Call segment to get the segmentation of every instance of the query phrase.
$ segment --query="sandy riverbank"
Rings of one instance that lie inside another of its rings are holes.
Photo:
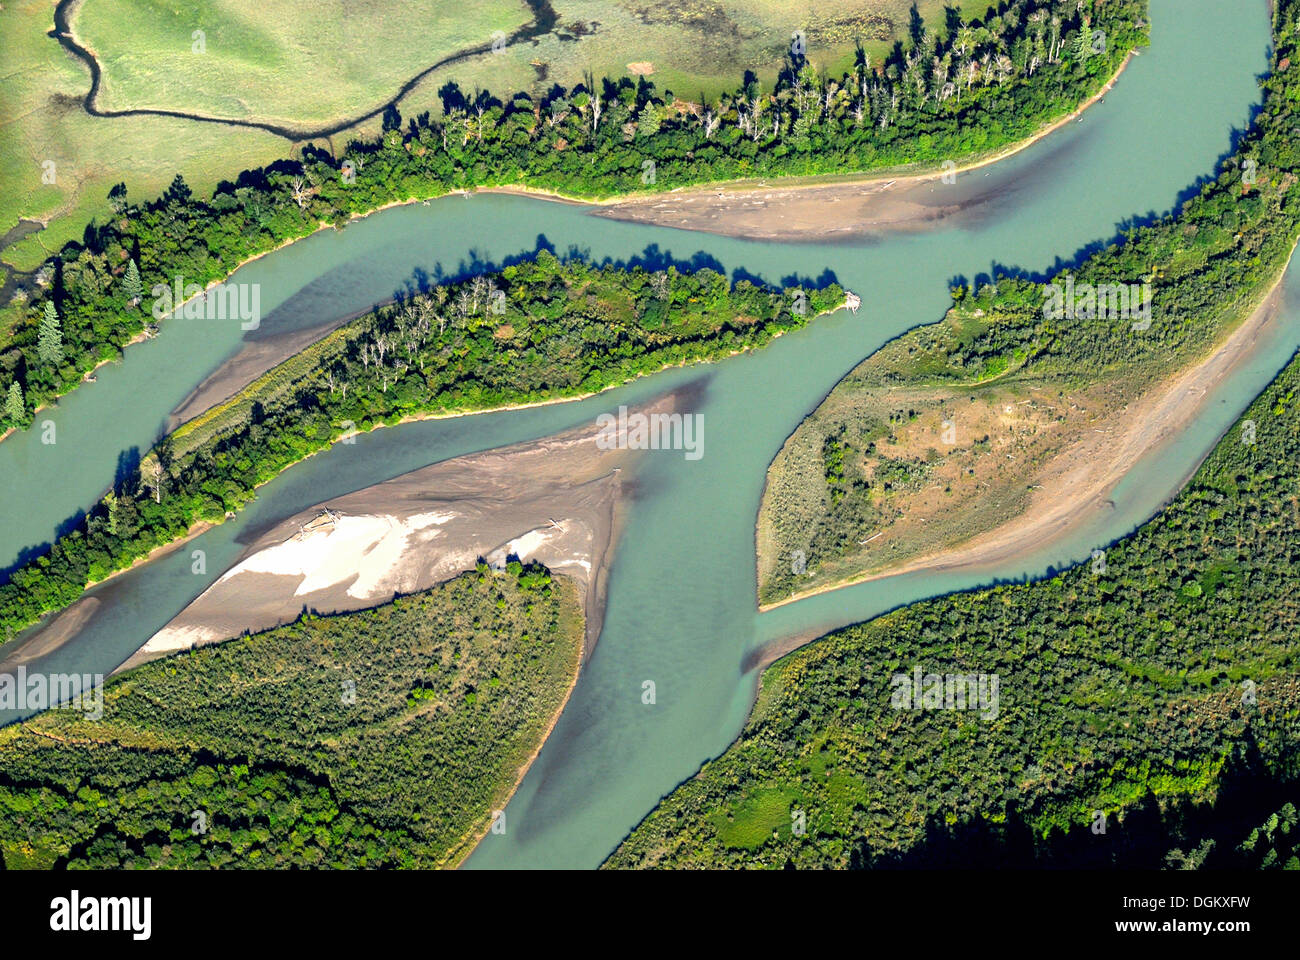
[[[1031,478],[1035,491],[1024,514],[957,545],[863,576],[826,585],[758,608],[765,611],[835,589],[919,571],[954,571],[993,566],[1059,543],[1089,521],[1097,512],[1113,509],[1109,495],[1140,459],[1171,441],[1200,415],[1217,385],[1252,357],[1261,333],[1280,309],[1282,272],[1256,308],[1205,358],[1173,375],[1094,425],[1085,442],[1077,443],[1044,464]],[[1200,467],[1200,461],[1189,465],[1179,489]],[[794,648],[783,644],[781,655]]]
[[[262,375],[352,320],[354,315],[305,328],[244,340],[238,350],[207,377],[171,411],[167,425],[168,432],[229,399]]]
[[[251,383],[281,363],[358,317],[371,311],[364,311],[351,317],[249,343],[204,380],[169,416],[168,427],[169,432],[232,398]],[[418,413],[403,417],[398,424],[521,410],[564,403],[576,403],[642,378],[674,369],[720,362],[718,358],[668,364],[654,371],[637,373],[633,379],[620,384],[613,384],[598,391],[524,403],[442,412]],[[807,323],[847,308],[855,313],[861,300],[851,291],[845,290],[845,300],[838,305],[810,316]],[[758,348],[746,347],[729,351],[727,358]],[[772,335],[773,340],[783,336],[786,331],[778,331]],[[371,429],[380,429],[388,425],[380,422]]]
[[[570,196],[557,191],[520,185],[475,188],[473,192],[509,194],[590,207],[599,215],[615,219],[696,230],[737,237],[776,240],[810,240],[892,229],[919,229],[933,224],[978,201],[937,202],[931,194],[945,170],[904,170],[830,176],[776,178],[771,186],[766,179],[717,182],[677,191],[594,198]],[[271,367],[313,341],[345,322],[341,321],[251,343],[231,360],[232,369],[251,369],[266,361]],[[1030,137],[945,172],[957,175],[984,167],[1019,153],[1073,120],[1108,93],[1135,54],[1131,52],[1101,90],[1070,113],[1047,125]],[[414,197],[391,201],[367,211],[355,213],[340,225],[323,221],[303,236],[289,238],[236,264],[226,276],[209,282],[204,291],[228,281],[240,268],[325,229],[337,229],[395,207],[466,195],[466,190],[454,190],[436,197]],[[214,373],[172,412],[172,426],[219,402],[229,380]],[[146,339],[142,332],[120,349]],[[87,375],[116,358],[99,361]],[[14,430],[0,432],[0,442]]]
[[[989,191],[959,191],[943,179],[989,166],[1027,149],[1060,128],[1079,119],[1084,110],[1100,102],[1113,87],[1132,58],[1132,52],[1101,90],[1072,112],[1044,126],[1031,137],[951,169],[901,170],[833,177],[791,178],[704,185],[664,193],[643,195],[600,203],[596,214],[608,218],[766,241],[826,241],[855,235],[930,228],[960,212],[993,199]]]
[[[480,557],[499,567],[510,557],[539,561],[580,584],[586,621],[585,654],[589,654],[601,630],[609,555],[616,534],[626,474],[637,453],[597,447],[595,423],[553,437],[446,461],[308,508],[261,533],[239,560],[199,597],[152,637],[119,670],[160,656],[290,622],[304,610],[333,613],[374,606],[401,594],[423,590],[474,567]],[[670,413],[682,406],[679,392],[638,408],[651,413]]]
[[[87,595],[90,589],[110,584],[122,575],[176,551],[212,527],[208,521],[197,521],[182,538],[161,545],[128,566],[111,572],[105,577],[87,584],[81,596],[67,607],[55,614],[42,626],[22,639],[6,639],[0,643],[0,673],[11,671],[20,665],[29,664],[54,651],[73,638],[90,620],[101,603],[101,595]]]
[[[1110,92],[1134,54],[1130,53],[1102,90],[1067,115],[1043,127],[1031,137],[949,170],[874,171],[858,174],[717,182],[674,191],[589,199],[519,184],[476,188],[471,192],[516,195],[592,208],[594,214],[614,219],[694,230],[741,238],[792,241],[823,240],[887,230],[922,229],[935,225],[958,212],[991,199],[988,195],[951,200],[935,194],[935,185],[944,174],[961,174],[999,162],[1029,147],[1071,121]],[[224,365],[207,378],[171,412],[169,428],[180,424],[227,398],[259,375],[347,322],[348,317],[302,330],[250,340]],[[340,225],[321,221],[310,233],[288,239],[237,264],[225,277],[209,282],[205,290],[226,282],[241,268],[284,247],[328,229],[337,229],[392,208],[468,194],[463,189],[431,198],[415,197],[392,201],[351,216]],[[146,338],[143,333],[123,345],[122,349]],[[117,357],[98,362],[91,373]],[[0,432],[0,442],[15,430]]]

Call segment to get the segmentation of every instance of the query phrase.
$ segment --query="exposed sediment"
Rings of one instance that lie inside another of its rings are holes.
[[[231,568],[141,647],[119,670],[177,651],[279,626],[307,611],[328,614],[375,606],[399,595],[423,590],[474,567],[480,559],[501,567],[511,558],[540,563],[579,582],[586,619],[585,653],[590,653],[600,632],[610,551],[618,528],[619,507],[627,489],[624,477],[638,453],[597,442],[598,428],[594,423],[553,437],[448,460],[307,508],[260,534]],[[678,406],[676,393],[638,409],[648,413],[670,413]]]

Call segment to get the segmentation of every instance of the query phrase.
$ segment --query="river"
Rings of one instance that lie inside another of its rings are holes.
[[[1114,492],[1114,506],[1054,548],[987,569],[913,574],[837,590],[759,615],[755,603],[754,524],[766,468],[786,437],[846,372],[890,338],[943,315],[954,277],[974,278],[1002,265],[1039,273],[1074,259],[1133,219],[1166,212],[1227,153],[1260,100],[1256,79],[1268,66],[1267,0],[1152,0],[1153,43],[1134,60],[1102,103],[1024,152],[935,187],[937,203],[963,202],[962,211],[926,231],[867,236],[836,244],[755,242],[612,221],[575,206],[516,196],[478,195],[392,209],[282,249],[239,270],[237,281],[262,283],[263,335],[308,327],[365,309],[428,274],[454,274],[549,245],[615,261],[647,256],[711,263],[773,282],[830,273],[864,299],[861,311],[827,316],[757,352],[705,367],[669,371],[586,401],[381,429],[297,465],[265,487],[241,516],[200,536],[183,550],[121,575],[93,591],[100,604],[78,637],[39,663],[42,670],[110,671],[232,564],[254,532],[315,503],[447,458],[554,433],[685,383],[700,383],[692,411],[704,417],[704,457],[693,462],[670,450],[646,455],[611,567],[605,628],[562,717],[506,810],[506,833],[487,835],[468,867],[595,867],[662,796],[734,740],[753,700],[756,651],[785,637],[859,621],[914,599],[1043,573],[1079,560],[1138,525],[1171,496],[1224,430],[1300,345],[1300,278],[1288,276],[1282,307],[1248,362],[1228,378],[1188,431],[1143,459]],[[149,447],[187,394],[241,346],[238,324],[170,320],[156,339],[128,348],[126,358],[37,418],[55,422],[58,442],[46,446],[38,428],[0,442],[0,471],[18,515],[4,517],[0,563],[10,563],[100,496],[124,452]],[[208,574],[191,573],[190,549],[206,551]],[[655,683],[656,703],[641,702],[645,680]]]

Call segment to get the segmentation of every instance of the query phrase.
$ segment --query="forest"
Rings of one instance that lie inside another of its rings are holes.
[[[944,489],[951,527],[940,528],[932,516],[927,534],[948,545],[1016,514],[1031,476],[1028,458],[1010,468],[1000,452],[992,458],[982,429],[948,452],[936,440],[934,456],[888,456],[897,421],[913,420],[922,412],[958,403],[964,419],[976,398],[999,408],[1031,396],[1090,396],[1089,417],[1126,405],[1160,379],[1202,358],[1248,316],[1282,274],[1300,235],[1300,204],[1294,187],[1300,174],[1300,141],[1293,132],[1299,122],[1300,78],[1287,65],[1296,52],[1296,26],[1278,18],[1272,72],[1263,82],[1264,105],[1233,154],[1173,215],[1126,229],[1117,241],[1049,275],[1003,274],[955,283],[952,307],[941,322],[909,331],[851,372],[792,436],[771,467],[760,520],[770,530],[773,545],[761,569],[760,599],[767,604],[875,570],[881,549],[863,546],[909,510],[899,493],[934,486],[932,474],[954,455],[971,454],[961,465],[976,467],[963,489]],[[1067,285],[1149,285],[1149,315],[1138,321],[1129,313],[1067,318],[1049,316],[1047,290]],[[999,461],[1005,482],[978,472],[980,455]],[[1055,422],[1030,426],[1059,454]],[[787,558],[799,550],[816,577],[795,574]],[[883,409],[890,397],[906,395],[911,402],[894,411]],[[909,530],[911,545],[919,551],[923,537]],[[1003,503],[1000,517],[988,512],[992,500]],[[959,530],[957,507],[969,507]],[[889,563],[906,559],[894,550]],[[996,498],[982,482],[998,487]]]
[[[663,801],[607,860],[608,867],[924,867],[969,865],[1156,868],[1296,866],[1292,828],[1300,786],[1300,701],[1296,529],[1300,528],[1300,355],[1245,411],[1174,501],[1149,522],[1086,563],[1036,582],[1008,584],[924,601],[834,633],[777,661],[762,674],[757,703],[738,741]],[[1293,111],[1300,87],[1289,68],[1297,43],[1297,0],[1283,0],[1274,15],[1275,52],[1264,107],[1237,158],[1256,160],[1260,181],[1242,184],[1243,164],[1232,164],[1177,217],[1142,229],[1077,266],[1080,278],[1111,281],[1151,274],[1157,290],[1152,326],[1136,338],[1128,323],[1057,325],[1044,319],[1042,289],[1023,278],[1001,278],[975,295],[954,289],[955,310],[996,314],[982,335],[935,351],[953,360],[928,365],[934,378],[962,377],[1007,353],[1091,375],[1212,340],[1212,329],[1285,265],[1295,240]],[[996,716],[951,709],[899,709],[891,696],[891,679],[919,667],[928,672],[997,676],[1001,698]],[[840,485],[838,447],[816,448],[828,485]]]
[[[924,601],[834,633],[781,659],[763,673],[757,704],[738,742],[664,800],[610,857],[608,867],[767,867],[1032,866],[1079,867],[1294,866],[1294,804],[1300,797],[1300,599],[1294,533],[1300,525],[1300,361],[1297,357],[1247,410],[1172,504],[1138,531],[1104,550],[1104,563],[1089,562],[1037,582],[1005,585]],[[999,709],[992,720],[972,711],[896,709],[891,699],[891,677],[919,666],[928,671],[999,676]]]
[[[479,411],[501,406],[584,396],[673,365],[719,359],[752,348],[845,304],[844,290],[828,279],[820,287],[773,289],[743,279],[732,282],[715,270],[590,265],[582,259],[563,261],[545,250],[490,275],[439,285],[363,315],[267,373],[227,401],[177,429],[137,463],[124,464],[111,491],[49,549],[15,569],[0,587],[0,627],[16,632],[77,599],[86,587],[185,535],[198,523],[219,523],[254,497],[256,488],[296,462],[352,434],[413,417]]]
[[[107,682],[103,720],[91,722],[75,711],[56,709],[0,731],[0,860],[7,869],[230,868],[426,868],[456,865],[488,828],[567,697],[582,655],[583,617],[575,584],[540,567],[513,562],[503,571],[480,568],[425,591],[368,610],[327,617],[305,614],[293,624],[142,665]]]
[[[801,49],[794,48],[775,88],[765,92],[751,76],[715,102],[685,100],[643,78],[589,79],[571,90],[556,86],[539,99],[520,92],[505,98],[444,86],[441,115],[404,118],[391,108],[378,140],[350,142],[337,156],[309,144],[300,158],[241,173],[204,200],[178,176],[163,196],[137,203],[121,183],[110,192],[111,219],[87,226],[81,243],[71,244],[37,271],[32,293],[0,316],[0,391],[5,399],[0,425],[25,429],[35,411],[78,385],[97,365],[120,356],[127,343],[158,331],[145,293],[179,275],[200,286],[220,280],[254,255],[387,204],[482,187],[520,186],[587,199],[746,178],[839,174],[908,167],[926,168],[988,154],[1031,135],[1102,89],[1132,49],[1147,43],[1146,0],[1005,0],[980,20],[964,21],[953,9],[941,35],[914,20],[907,45],[900,43],[879,63],[861,51],[852,70],[838,77],[822,76]]]

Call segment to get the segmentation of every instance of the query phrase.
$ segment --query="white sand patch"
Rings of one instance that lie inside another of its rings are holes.
[[[230,569],[219,579],[218,584],[242,573],[260,573],[303,577],[293,595],[309,594],[356,578],[346,593],[354,598],[366,599],[402,588],[402,559],[411,534],[444,524],[455,518],[456,513],[436,511],[414,515],[404,521],[390,515],[340,516],[331,528],[316,529],[303,537],[296,536],[254,554]]]
[[[430,526],[445,524],[457,516],[456,512],[441,512],[436,511],[427,513],[414,515],[405,520],[405,525],[408,529],[417,530],[425,529]]]
[[[589,574],[592,568],[590,560],[581,544],[590,545],[590,532],[581,521],[567,519],[559,521],[559,525],[536,528],[516,537],[494,552],[489,560],[503,567],[506,556],[516,556],[525,563],[535,559],[552,568],[569,567],[580,567]]]
[[[140,650],[139,654],[166,653],[189,649],[197,645],[210,641],[225,638],[221,631],[202,626],[190,626],[186,627],[165,627],[148,640]]]
[[[383,538],[398,523],[393,517],[373,516],[341,517],[332,529],[319,529],[301,538],[295,536],[275,546],[259,551],[230,569],[218,583],[245,572],[311,577],[319,573],[327,577],[326,583],[335,583],[354,571],[329,571],[327,567],[344,558],[344,550],[360,552]]]
[[[390,593],[401,585],[395,580],[400,577],[401,561],[407,545],[409,531],[402,525],[394,520],[394,525],[374,544],[365,549],[364,555],[359,556],[347,549],[343,560],[358,576],[346,591],[349,596],[360,599],[366,599],[385,592]],[[316,584],[317,577],[309,577],[296,591],[297,596],[338,582],[345,577],[337,577],[327,582]]]
[[[536,529],[510,541],[506,549],[507,554],[517,555],[522,561],[527,561],[542,547],[550,541],[552,530]]]

